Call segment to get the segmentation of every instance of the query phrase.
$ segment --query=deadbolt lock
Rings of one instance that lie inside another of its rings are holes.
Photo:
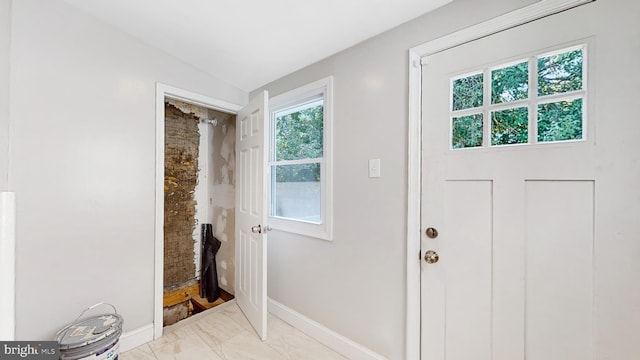
[[[430,227],[426,229],[426,235],[427,237],[432,239],[437,238],[438,234],[438,233],[437,229],[433,228],[434,227]]]

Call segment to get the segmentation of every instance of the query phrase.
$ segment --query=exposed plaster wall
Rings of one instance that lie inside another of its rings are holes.
[[[235,139],[236,133],[235,120],[236,116],[213,111],[210,115],[218,119],[218,124],[213,129],[211,143],[213,147],[211,155],[211,185],[212,208],[214,235],[223,243],[217,255],[217,267],[220,287],[230,293],[234,295],[235,247],[235,186],[236,182],[235,175]]]
[[[166,98],[165,101],[172,105],[181,111],[186,114],[192,114],[199,119],[203,120],[208,118],[209,109],[196,105],[184,102],[176,99]]]
[[[210,162],[209,157],[211,152],[209,139],[211,135],[211,126],[201,121],[209,118],[209,109],[174,99],[166,98],[165,101],[179,109],[186,114],[190,114],[198,120],[197,125],[199,131],[198,148],[198,154],[197,183],[193,194],[195,203],[195,225],[192,232],[193,246],[193,260],[195,264],[193,278],[201,279],[201,259],[202,231],[201,224],[212,223],[211,207],[209,196],[209,178],[208,174]]]
[[[213,224],[214,234],[222,243],[216,257],[219,282],[220,287],[229,293],[234,294],[234,283],[235,241],[234,237],[235,219],[235,115],[214,110],[168,98],[167,102],[184,112],[189,114],[199,119],[217,119],[215,126],[205,123],[199,123],[200,141],[198,172],[198,183],[195,190],[196,211],[195,216],[197,225],[193,236],[196,272],[196,277],[200,278],[200,224],[209,223]]]
[[[186,113],[167,102],[165,108],[165,168],[164,191],[164,287],[165,291],[177,289],[195,281],[194,240],[193,235],[196,228],[196,200],[194,195],[198,178],[200,133],[198,128],[199,118],[192,113]]]

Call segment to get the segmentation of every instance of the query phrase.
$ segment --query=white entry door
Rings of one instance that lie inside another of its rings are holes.
[[[640,348],[637,343],[640,326],[640,152],[637,102],[640,97],[638,5],[635,1],[598,1],[429,56],[423,68],[423,126],[421,278],[421,359],[426,360],[535,360],[640,359]]]
[[[249,104],[238,113],[236,123],[237,167],[236,215],[235,286],[237,303],[262,340],[267,340],[267,288],[266,284],[267,274],[267,236],[265,232],[267,216],[266,208],[267,182],[265,175],[267,138],[268,134],[268,93],[264,91],[251,100]]]

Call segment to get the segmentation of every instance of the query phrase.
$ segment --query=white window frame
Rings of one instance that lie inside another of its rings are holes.
[[[582,40],[572,44],[563,44],[555,47],[551,50],[530,52],[527,56],[508,61],[503,61],[468,72],[450,77],[449,85],[449,135],[448,146],[450,151],[473,151],[513,147],[536,146],[547,146],[551,144],[565,144],[585,142],[589,141],[588,134],[587,109],[588,85],[588,52],[589,42]],[[583,58],[582,75],[582,89],[561,93],[542,95],[538,95],[538,59],[573,51],[581,49]],[[538,141],[538,106],[561,101],[573,101],[580,98],[582,102],[582,138],[574,139],[550,141]],[[491,91],[492,71],[516,65],[524,62],[528,63],[528,94],[527,99],[518,100],[494,104],[491,101]],[[514,109],[526,108],[528,112],[528,141],[524,143],[492,145],[491,117],[492,112]],[[475,114],[483,114],[483,145],[476,147],[453,148],[452,134],[453,124],[453,118]],[[453,110],[453,87],[456,80],[472,76],[483,73],[483,104],[477,107],[458,110]]]
[[[320,162],[321,171],[321,223],[306,222],[301,220],[272,216],[272,182],[270,181],[268,196],[269,206],[269,224],[272,229],[330,241],[333,240],[333,187],[332,164],[332,152],[333,142],[332,138],[333,108],[333,77],[329,76],[287,92],[271,98],[269,102],[270,114],[270,127],[269,162],[267,168],[267,176],[271,180],[271,168],[274,164],[275,128],[275,114],[286,109],[292,109],[306,103],[311,99],[321,96],[323,100],[323,156]]]

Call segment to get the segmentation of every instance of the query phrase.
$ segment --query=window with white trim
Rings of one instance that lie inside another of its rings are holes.
[[[585,104],[586,100],[586,69],[585,65],[586,45],[582,44],[547,53],[533,55],[527,58],[482,69],[472,73],[452,78],[451,83],[450,143],[451,149],[493,147],[522,144],[536,144],[586,140]]]
[[[327,77],[270,99],[270,152],[269,156],[270,200],[269,224],[275,229],[328,240],[332,239],[332,192],[331,161],[332,77]]]

